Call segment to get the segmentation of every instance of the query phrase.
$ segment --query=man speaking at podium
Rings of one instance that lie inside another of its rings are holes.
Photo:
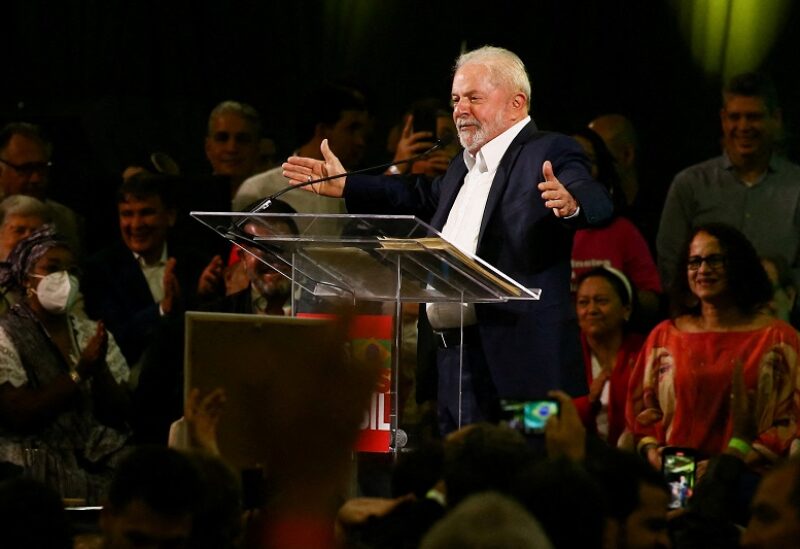
[[[562,389],[575,396],[587,392],[577,327],[570,297],[570,256],[574,229],[603,223],[612,215],[612,204],[604,188],[590,177],[587,159],[576,141],[560,134],[540,132],[528,114],[531,94],[527,71],[519,57],[506,49],[487,46],[461,55],[456,62],[452,88],[453,116],[464,153],[455,157],[445,174],[435,180],[378,176],[349,175],[303,188],[328,196],[345,197],[348,213],[412,214],[428,222],[461,250],[477,255],[524,286],[542,289],[541,300],[469,305],[465,312],[464,345],[460,348],[459,304],[428,304],[427,313],[440,347],[437,352],[439,425],[443,435],[471,422],[498,420],[500,398],[531,399],[544,397],[550,389]],[[321,145],[324,161],[291,156],[283,166],[285,176],[295,185],[347,172],[325,140]],[[459,356],[463,356],[463,370],[459,370]]]

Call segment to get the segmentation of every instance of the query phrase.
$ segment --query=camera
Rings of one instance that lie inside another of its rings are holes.
[[[662,449],[662,472],[670,490],[670,498],[669,509],[685,508],[694,488],[696,472],[696,451],[691,448],[671,447],[667,446]]]
[[[506,425],[525,434],[534,435],[543,434],[546,424],[550,417],[559,415],[560,409],[558,401],[553,399],[521,400],[501,400],[501,406],[503,413],[503,420]]]

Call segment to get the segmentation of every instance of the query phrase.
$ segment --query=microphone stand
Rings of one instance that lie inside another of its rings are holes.
[[[273,201],[289,191],[319,183],[328,181],[351,175],[357,175],[378,170],[384,170],[392,166],[401,164],[410,163],[425,157],[435,151],[447,146],[453,140],[454,136],[448,135],[437,140],[435,144],[427,150],[421,153],[408,158],[390,162],[379,165],[347,172],[340,174],[314,179],[295,185],[290,185],[267,197],[247,213],[259,213],[269,208]]]
[[[433,146],[421,153],[408,158],[390,162],[379,165],[315,179],[295,185],[290,185],[267,197],[244,214],[257,214],[270,208],[273,200],[294,189],[303,187],[351,175],[355,175],[380,170],[399,164],[410,163],[425,157],[435,151],[445,147],[451,143],[456,136],[449,134],[437,139]],[[280,248],[264,241],[257,240],[245,231],[244,227],[250,220],[250,216],[244,215],[240,220],[232,222],[228,227],[220,226],[216,229],[240,247],[253,246],[266,252],[280,256]]]

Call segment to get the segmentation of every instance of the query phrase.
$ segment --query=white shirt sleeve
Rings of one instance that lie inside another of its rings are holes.
[[[0,384],[5,383],[10,383],[14,388],[18,388],[27,383],[28,379],[15,346],[4,329],[0,326]]]

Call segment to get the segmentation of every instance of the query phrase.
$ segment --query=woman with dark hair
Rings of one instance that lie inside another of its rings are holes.
[[[611,266],[623,272],[634,285],[645,330],[653,326],[659,320],[661,283],[657,268],[644,237],[632,222],[625,217],[626,199],[621,187],[613,158],[600,136],[589,128],[582,128],[571,136],[583,147],[590,162],[592,176],[608,189],[614,205],[614,216],[605,226],[577,230],[575,234],[572,253],[572,278],[574,282],[585,272],[600,265]]]
[[[0,282],[18,290],[23,298],[0,319],[0,460],[22,466],[28,475],[55,489],[62,497],[80,499],[94,505],[99,502],[111,477],[115,458],[123,448],[128,438],[126,424],[129,399],[126,387],[129,371],[121,352],[102,324],[79,318],[70,313],[78,288],[74,258],[66,242],[47,225],[16,244],[6,263],[0,264]]]
[[[612,267],[596,267],[579,276],[576,297],[576,310],[581,331],[581,337],[589,394],[574,400],[584,424],[590,432],[595,432],[613,446],[617,446],[625,429],[625,410],[630,375],[644,340],[643,336],[627,329],[636,299],[632,286],[625,275]]]
[[[800,394],[797,387],[798,334],[790,325],[763,312],[772,295],[772,286],[751,243],[737,229],[721,224],[708,224],[695,229],[686,245],[673,285],[673,318],[657,325],[645,342],[631,378],[626,416],[629,429],[633,432],[638,448],[655,466],[660,463],[659,448],[668,445],[695,448],[702,457],[719,454],[729,445],[746,454],[746,461],[752,465],[774,461],[786,452],[797,433],[800,414]],[[730,403],[733,373],[736,365],[741,365],[746,387],[755,394],[756,430],[758,434],[752,446],[731,437],[732,425]]]

